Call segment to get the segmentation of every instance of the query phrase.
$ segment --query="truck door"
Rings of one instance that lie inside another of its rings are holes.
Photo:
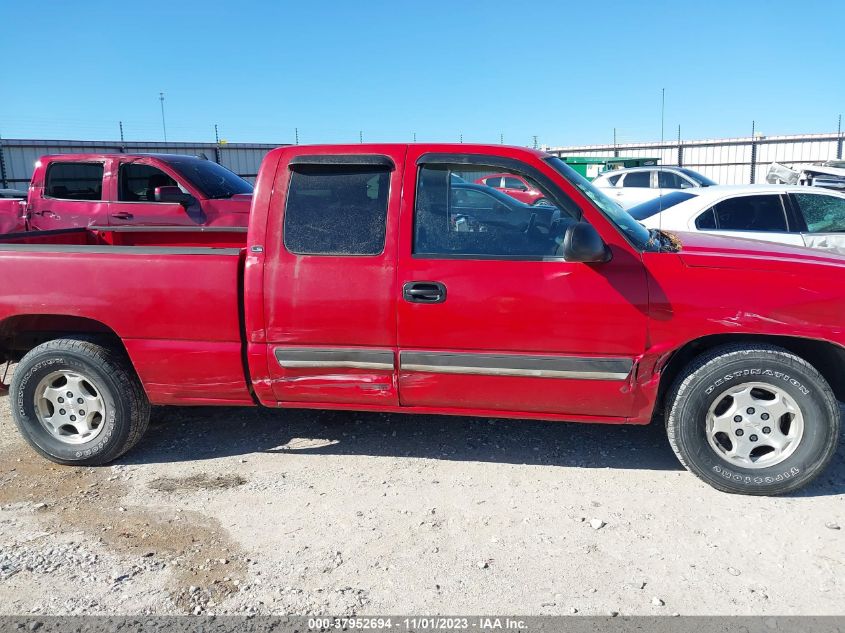
[[[156,189],[160,187],[177,187],[184,193],[194,195],[186,185],[178,180],[175,174],[165,170],[162,166],[153,164],[149,159],[131,159],[120,162],[117,172],[116,186],[109,209],[109,224],[116,226],[131,225],[160,225],[193,226],[206,223],[195,197],[192,203],[165,202],[156,199]]]
[[[111,160],[73,161],[52,160],[46,167],[43,186],[35,188],[30,194],[31,207],[28,211],[30,229],[35,230],[50,230],[82,227],[99,224],[107,224],[108,203],[104,194],[104,183]]]
[[[563,233],[580,213],[574,203],[555,182],[555,173],[508,158],[475,154],[422,154],[412,146],[406,159],[402,224],[399,246],[399,276],[397,292],[400,401],[404,406],[497,412],[525,412],[625,419],[633,409],[630,388],[634,359],[646,349],[647,299],[646,278],[639,254],[614,229],[610,235],[611,261],[595,264],[566,262],[560,254]],[[484,173],[501,172],[504,167],[532,182],[555,207],[506,205],[474,209],[472,199],[461,192]]]
[[[281,402],[387,406],[399,405],[395,377],[396,317],[395,269],[396,239],[404,148],[359,145],[346,155],[326,154],[298,155],[280,160],[271,199],[265,250],[264,303],[268,360],[274,396]]]

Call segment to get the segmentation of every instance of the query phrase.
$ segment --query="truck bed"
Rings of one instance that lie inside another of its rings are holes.
[[[0,339],[7,349],[15,349],[14,335],[19,319],[27,319],[27,328],[46,333],[75,327],[83,331],[94,323],[121,339],[153,403],[248,404],[253,403],[243,374],[240,305],[242,253],[247,233],[239,229],[148,227],[88,228],[0,235],[0,285],[5,290],[0,296]]]

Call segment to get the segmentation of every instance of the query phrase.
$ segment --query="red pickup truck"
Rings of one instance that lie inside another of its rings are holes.
[[[247,226],[253,186],[220,164],[193,156],[162,154],[65,154],[44,156],[36,164],[26,199],[0,199],[0,234],[32,230],[51,230],[90,226],[174,225],[181,226]]]
[[[44,457],[63,464],[101,464],[114,460],[138,442],[147,426],[151,405],[229,405],[367,410],[630,424],[665,423],[672,448],[688,469],[719,490],[750,494],[781,494],[805,485],[823,470],[836,452],[840,420],[837,398],[845,397],[844,257],[782,245],[697,234],[668,234],[643,227],[556,157],[528,149],[477,145],[291,146],[270,151],[260,168],[247,233],[225,228],[107,227],[41,232],[0,238],[0,359],[18,363],[9,386],[14,418],[25,439]],[[474,196],[461,184],[502,172],[516,174],[544,193],[549,206],[506,205],[489,195]]]

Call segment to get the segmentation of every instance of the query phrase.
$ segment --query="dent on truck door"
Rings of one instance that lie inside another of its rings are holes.
[[[381,406],[398,404],[395,376],[396,317],[395,282],[395,227],[400,196],[402,153],[394,147],[371,146],[360,154],[297,156],[290,162],[282,160],[278,169],[267,233],[284,239],[268,239],[264,280],[268,362],[274,395],[278,401],[294,403],[313,402]]]
[[[630,415],[632,403],[629,380],[634,360],[645,348],[647,295],[643,267],[635,252],[612,244],[613,259],[601,264],[568,263],[559,257],[561,236],[572,219],[565,209],[538,207],[525,209],[517,204],[489,210],[458,203],[462,198],[452,173],[472,183],[480,172],[502,171],[497,158],[461,157],[448,165],[449,157],[423,156],[416,175],[410,169],[418,157],[408,156],[404,189],[407,193],[399,253],[399,281],[402,295],[398,305],[401,404],[407,406],[579,415],[623,418]]]

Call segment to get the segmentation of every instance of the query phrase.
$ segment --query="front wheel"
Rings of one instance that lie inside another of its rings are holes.
[[[667,432],[671,446],[683,465],[713,487],[726,492],[755,495],[773,495],[787,493],[801,488],[822,472],[835,454],[839,436],[840,414],[838,403],[828,383],[809,363],[784,349],[772,346],[755,345],[718,348],[694,361],[676,381],[670,393]]]
[[[40,454],[56,463],[75,465],[98,465],[110,462],[127,451],[138,442],[148,426],[150,406],[139,380],[128,360],[123,353],[85,339],[68,338],[49,341],[34,348],[23,357],[16,368],[10,387],[14,420],[26,441]]]

